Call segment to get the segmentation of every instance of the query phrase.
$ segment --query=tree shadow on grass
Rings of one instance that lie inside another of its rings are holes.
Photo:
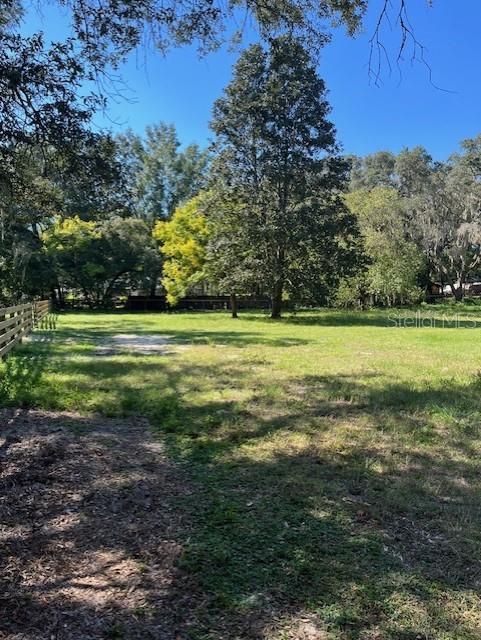
[[[43,334],[39,333],[35,337],[35,341],[17,345],[1,365],[0,376],[0,406],[5,406],[12,399],[17,402],[18,397],[22,395],[22,390],[33,389],[38,385],[46,368],[52,353],[51,348],[53,336],[47,333]]]
[[[146,415],[154,428],[164,433],[169,453],[181,462],[194,487],[154,506],[125,499],[148,481],[160,486],[166,478],[153,461],[139,456],[139,444],[126,441],[117,449],[119,468],[97,468],[95,448],[89,448],[90,463],[84,460],[89,499],[80,508],[83,520],[54,535],[59,542],[79,546],[98,563],[101,579],[98,589],[126,570],[125,559],[148,566],[159,562],[160,550],[152,543],[156,532],[150,514],[161,523],[156,534],[163,540],[165,518],[179,531],[179,550],[172,562],[178,566],[162,588],[134,581],[133,592],[149,602],[147,619],[138,616],[137,607],[117,596],[117,604],[86,601],[77,590],[86,589],[83,563],[69,571],[70,596],[47,606],[46,612],[73,631],[57,638],[79,638],[80,611],[96,612],[98,627],[85,627],[93,637],[145,638],[155,621],[157,638],[179,637],[200,639],[309,638],[411,640],[416,638],[479,639],[481,574],[479,382],[417,386],[372,376],[305,376],[285,381],[274,398],[264,388],[252,387],[251,373],[236,363],[192,364],[173,358],[144,359],[125,366],[118,360],[55,362],[71,375],[72,385],[88,384],[106,388],[93,408],[106,410],[102,403],[110,396],[108,410]],[[233,387],[252,392],[243,403],[223,398],[222,391]],[[22,483],[16,475],[7,480],[14,486],[43,486],[46,481],[33,477]],[[49,513],[47,525],[66,511],[59,494],[58,513]],[[42,555],[52,542],[48,528],[43,530]],[[187,530],[176,524],[180,509],[190,523]],[[136,537],[145,515],[152,528]],[[34,591],[33,611],[46,602]],[[131,469],[132,475],[119,483],[122,466]],[[74,429],[82,431],[82,419],[73,417]],[[33,567],[38,542],[31,544]],[[102,568],[105,557],[115,570]],[[31,623],[24,616],[16,629]],[[123,577],[119,593],[128,591]],[[78,449],[66,457],[74,461]],[[106,530],[123,531],[117,537]],[[134,387],[131,380],[144,380]],[[98,536],[99,518],[104,519]],[[155,385],[149,379],[156,372]]]
[[[348,311],[329,309],[323,309],[310,312],[304,311],[297,313],[286,311],[281,319],[271,319],[266,313],[261,316],[247,312],[241,314],[242,320],[260,322],[273,325],[274,324],[298,326],[377,326],[381,327],[392,326],[388,321],[388,313],[382,310],[378,311]]]
[[[309,611],[319,634],[330,632],[334,638],[439,638],[478,638],[481,620],[478,614],[469,622],[469,610],[480,608],[481,582],[481,483],[479,479],[480,430],[459,429],[442,421],[432,408],[442,406],[447,413],[479,411],[479,383],[417,390],[400,383],[368,390],[351,378],[342,379],[342,394],[338,377],[308,378],[292,380],[291,401],[273,418],[258,410],[263,399],[258,398],[251,414],[214,403],[202,409],[206,416],[223,413],[217,423],[211,420],[207,427],[196,407],[177,407],[174,422],[168,422],[170,448],[209,489],[197,531],[183,557],[184,566],[196,576],[209,598],[209,625],[222,637],[279,637],[284,624],[291,637],[304,637],[296,627]],[[293,389],[304,389],[296,403]],[[399,411],[396,407],[401,396],[407,397]],[[346,403],[344,392],[350,386],[350,397]]]
[[[462,309],[458,312],[455,307],[449,310],[443,309],[425,309],[417,307],[410,309],[405,308],[362,311],[327,309],[311,311],[303,311],[298,314],[287,312],[281,319],[273,320],[267,316],[246,313],[241,315],[243,320],[291,326],[348,327],[364,326],[379,327],[394,329],[401,328],[406,330],[423,328],[425,331],[431,328],[444,329],[481,329],[481,310],[474,311]]]
[[[438,637],[438,630],[452,630],[453,638],[475,639],[478,633],[463,620],[464,608],[476,601],[469,593],[479,565],[465,545],[454,547],[452,539],[433,537],[433,519],[408,510],[394,512],[396,526],[378,510],[386,490],[397,493],[411,491],[410,469],[385,478],[364,463],[380,453],[370,449],[338,453],[308,449],[286,452],[275,451],[261,460],[244,453],[232,460],[200,459],[193,450],[187,454],[192,482],[168,463],[142,424],[64,414],[51,415],[20,412],[2,433],[11,439],[2,456],[2,522],[3,526],[2,617],[0,628],[5,638],[76,640],[83,637],[140,639],[217,638],[279,638],[284,630],[290,638],[317,637],[328,631],[336,638],[363,638],[379,632],[382,638]],[[438,604],[451,590],[459,596],[458,611],[443,611]],[[422,463],[428,468],[434,461],[426,457]],[[426,492],[425,501],[435,499],[431,492]]]

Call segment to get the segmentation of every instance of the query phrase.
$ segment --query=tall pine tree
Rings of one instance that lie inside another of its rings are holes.
[[[254,44],[242,54],[235,68],[233,79],[226,89],[224,96],[215,103],[212,128],[216,135],[217,158],[213,168],[213,190],[218,194],[216,207],[212,214],[215,219],[212,244],[217,262],[234,265],[244,282],[254,282],[272,298],[272,318],[280,318],[283,299],[313,303],[322,303],[341,275],[345,275],[354,266],[355,256],[351,248],[357,232],[356,223],[340,197],[346,181],[348,166],[338,155],[334,126],[326,119],[330,109],[323,80],[318,76],[313,60],[299,41],[293,37],[283,36],[271,40],[268,50]]]

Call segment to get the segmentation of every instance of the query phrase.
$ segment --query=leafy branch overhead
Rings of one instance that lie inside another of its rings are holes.
[[[368,9],[375,18],[375,29],[372,39],[373,49],[382,45],[382,28],[394,23],[399,30],[399,57],[403,54],[409,41],[418,42],[409,16],[412,0],[384,0],[380,3],[369,0],[240,0],[225,2],[218,0],[136,0],[56,0],[59,6],[67,9],[70,20],[71,36],[92,68],[100,71],[106,63],[116,65],[132,50],[143,45],[157,47],[163,52],[173,47],[195,42],[201,52],[207,52],[217,48],[227,40],[240,38],[247,25],[254,25],[261,37],[267,39],[284,33],[303,38],[310,46],[319,47],[326,43],[333,28],[342,25],[350,36],[360,33]],[[4,20],[18,18],[30,5],[22,0],[5,0],[3,12]],[[44,0],[37,5],[47,4]]]

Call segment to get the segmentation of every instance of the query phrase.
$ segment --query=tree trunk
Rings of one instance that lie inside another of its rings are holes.
[[[231,293],[230,296],[230,304],[231,314],[232,318],[238,318],[238,309],[237,298],[235,293]]]
[[[276,319],[281,318],[282,306],[282,299],[283,285],[282,281],[278,281],[275,285],[274,290],[271,297],[271,318]]]
[[[450,283],[450,287],[456,303],[462,301],[464,293],[464,288],[462,280],[457,288],[454,283]]]

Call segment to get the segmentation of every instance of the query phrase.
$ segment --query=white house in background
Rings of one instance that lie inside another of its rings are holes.
[[[473,296],[481,295],[481,281],[477,281],[473,282],[468,282],[464,284],[464,294],[469,296],[470,295],[475,295]],[[452,295],[452,291],[450,285],[443,285],[443,293],[448,296]]]

